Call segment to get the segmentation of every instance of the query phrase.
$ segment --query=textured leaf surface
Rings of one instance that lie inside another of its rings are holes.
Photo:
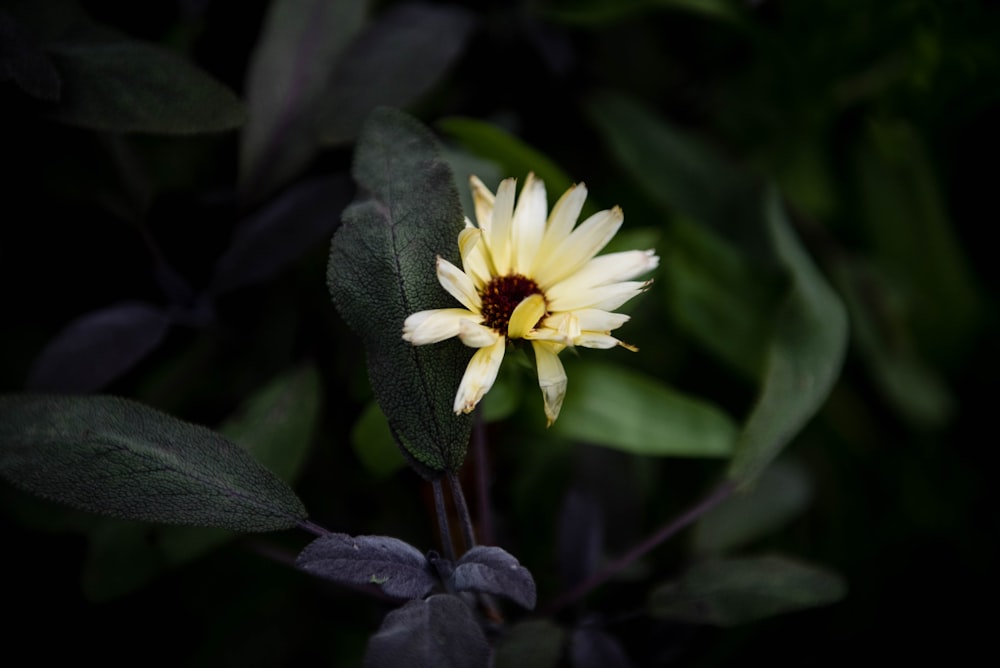
[[[457,235],[464,225],[461,207],[450,171],[438,154],[436,141],[427,129],[403,112],[386,108],[373,112],[356,146],[353,174],[363,195],[344,212],[342,223],[332,239],[327,281],[335,304],[343,317],[362,338],[367,355],[369,375],[374,394],[392,430],[423,475],[431,476],[458,468],[463,461],[471,429],[470,415],[456,416],[452,409],[455,394],[472,353],[455,339],[427,346],[413,346],[401,339],[404,318],[420,310],[454,306],[454,299],[442,289],[436,278],[435,259],[438,255],[458,264]]]
[[[304,570],[317,576],[343,584],[359,586],[376,585],[388,596],[403,599],[417,599],[428,595],[439,583],[425,556],[413,546],[401,540],[386,536],[352,536],[336,533],[320,537],[308,545],[298,556],[297,565]]]
[[[732,453],[737,433],[735,423],[719,409],[704,402],[682,394],[645,375],[619,367],[604,364],[586,363],[568,367],[568,386],[560,420],[551,426],[551,431],[563,436],[642,455],[705,457],[726,457]]]
[[[827,570],[778,556],[764,556],[752,558],[710,560],[693,567],[678,581],[658,588],[651,593],[649,604],[651,613],[658,618],[720,626],[733,626],[780,614],[834,603],[846,595],[846,585],[841,577]]]
[[[319,138],[318,119],[320,102],[329,85],[329,79],[337,60],[361,26],[365,2],[361,0],[330,2],[326,0],[277,0],[270,3],[260,37],[251,56],[247,78],[246,93],[249,116],[241,137],[240,164],[240,180],[245,197],[257,200],[293,176],[306,165],[318,150]]]
[[[813,416],[826,399],[840,372],[846,349],[848,326],[845,307],[838,296],[829,286],[790,228],[777,193],[770,190],[765,202],[765,219],[773,248],[789,274],[792,283],[778,313],[756,404],[745,421],[729,471],[730,476],[744,486],[751,483]]]
[[[536,602],[536,587],[531,573],[519,563],[517,559],[499,547],[487,546],[476,546],[469,550],[459,559],[451,576],[454,588],[458,591],[475,591],[503,596],[528,609],[533,609]]]
[[[49,46],[49,52],[62,78],[63,86],[59,103],[48,112],[51,118],[70,124],[96,130],[169,134],[187,134],[231,130],[245,121],[245,109],[234,93],[201,70],[169,51],[133,39],[108,42],[65,43]]]
[[[396,668],[400,666],[411,668],[488,668],[490,661],[490,647],[479,623],[475,620],[469,607],[455,595],[439,594],[424,600],[414,600],[388,614],[378,632],[369,639],[363,665],[367,668]]]
[[[128,519],[228,528],[237,531],[268,531],[292,527],[307,516],[304,507],[291,489],[237,445],[207,428],[190,424],[136,402],[108,396],[3,395],[0,399],[0,474],[16,486],[87,511]]]
[[[348,142],[356,137],[367,115],[378,106],[406,107],[416,101],[439,81],[461,54],[475,25],[475,15],[462,7],[414,2],[389,8],[372,22],[346,51],[340,60],[328,88],[327,101],[321,121],[323,141],[334,144]]]
[[[58,392],[93,392],[103,388],[129,370],[157,347],[166,335],[171,324],[170,316],[161,308],[141,302],[122,302],[84,315],[69,324],[50,341],[35,360],[26,383],[27,388],[32,390]]]

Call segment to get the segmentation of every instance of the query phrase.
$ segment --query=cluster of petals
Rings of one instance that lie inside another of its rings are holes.
[[[467,219],[458,239],[462,269],[438,256],[436,271],[441,286],[459,302],[460,307],[420,311],[408,317],[403,326],[403,339],[415,345],[433,344],[456,336],[475,350],[455,396],[455,413],[470,413],[494,384],[507,347],[519,339],[531,342],[548,425],[556,421],[566,392],[567,376],[558,354],[567,347],[610,348],[618,346],[636,350],[610,334],[630,318],[614,310],[646,289],[651,282],[632,280],[656,268],[659,259],[651,249],[599,254],[622,226],[624,215],[619,207],[598,212],[577,225],[587,194],[583,183],[571,187],[549,211],[544,183],[529,173],[517,199],[515,178],[502,180],[495,195],[475,176],[470,179],[477,225]],[[490,301],[512,283],[531,285],[531,292],[517,301],[505,324],[489,323]]]

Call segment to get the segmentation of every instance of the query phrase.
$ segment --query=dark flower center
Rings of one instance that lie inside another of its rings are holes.
[[[531,279],[519,274],[510,274],[493,278],[485,287],[481,294],[482,308],[481,312],[484,319],[484,325],[506,335],[511,314],[520,302],[532,294],[543,294],[538,285]]]

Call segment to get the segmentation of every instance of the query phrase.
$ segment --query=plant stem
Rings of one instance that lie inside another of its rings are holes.
[[[463,537],[466,551],[476,546],[475,534],[468,507],[462,489],[460,481],[455,473],[449,472],[447,476],[449,482],[453,500],[461,523]]]
[[[477,407],[475,414],[473,437],[473,448],[475,461],[476,485],[477,496],[476,501],[480,535],[484,544],[491,545],[495,544],[492,515],[489,497],[489,491],[490,469],[487,455],[485,423],[482,414],[481,408]]]
[[[611,562],[579,584],[563,593],[548,604],[545,609],[546,614],[552,614],[579,600],[598,586],[691,524],[731,495],[735,489],[734,482],[726,481],[713,490],[708,496],[624,554]]]
[[[432,480],[432,485],[438,524],[443,553],[445,558],[452,561],[456,558],[451,538],[451,531],[442,488],[440,478]]]
[[[329,535],[331,532],[325,528],[307,519],[305,520],[300,520],[297,524],[298,527],[320,537]]]

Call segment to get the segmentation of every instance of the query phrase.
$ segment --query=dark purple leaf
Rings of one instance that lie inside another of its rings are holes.
[[[330,534],[321,537],[309,544],[299,555],[296,563],[302,569],[314,575],[343,584],[356,586],[377,585],[388,596],[401,599],[417,599],[428,595],[440,582],[432,571],[424,555],[416,548],[402,540],[385,536],[361,536],[353,537],[346,534]]]
[[[459,591],[476,591],[503,596],[528,609],[533,609],[536,602],[536,587],[531,573],[519,563],[517,559],[499,547],[483,546],[476,546],[464,554],[458,561],[451,578],[454,588]]]
[[[119,303],[85,315],[72,322],[51,340],[35,361],[26,383],[27,389],[66,392],[92,392],[102,388],[126,372],[158,346],[163,339],[171,323],[170,317],[161,309],[142,302],[129,301]]]
[[[572,634],[570,642],[570,665],[574,668],[630,668],[632,664],[621,645],[614,637],[599,629],[591,627],[582,627],[575,630]]]
[[[403,666],[410,668],[487,668],[490,664],[490,647],[480,626],[475,620],[469,607],[458,597],[440,593],[425,600],[414,600],[387,615],[380,629],[369,640],[363,664],[365,668],[396,668]]]
[[[218,261],[210,291],[217,295],[235,288],[265,281],[299,258],[312,246],[329,239],[339,221],[341,213],[354,190],[347,177],[338,175],[313,179],[292,187],[259,212],[243,220],[234,235],[231,245]]]

